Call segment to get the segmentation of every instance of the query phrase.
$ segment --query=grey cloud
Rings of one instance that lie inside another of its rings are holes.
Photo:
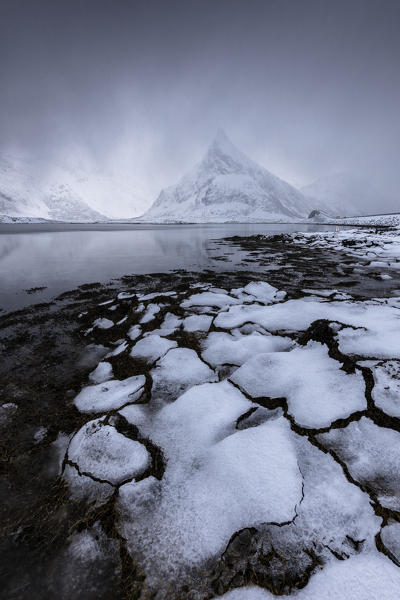
[[[153,197],[161,186],[172,183],[199,158],[218,127],[223,127],[241,149],[279,176],[299,185],[330,172],[348,170],[364,175],[393,199],[386,206],[396,208],[399,183],[400,81],[398,67],[400,56],[399,20],[400,3],[395,0],[300,0],[241,1],[229,0],[133,1],[123,0],[2,0],[0,7],[0,144],[2,152],[21,151],[40,157],[55,157],[62,162],[77,145],[103,170],[120,168],[121,177],[132,178],[132,185],[141,184]]]

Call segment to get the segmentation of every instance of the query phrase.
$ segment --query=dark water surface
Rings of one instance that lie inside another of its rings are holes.
[[[31,304],[48,300],[58,294],[84,283],[99,281],[104,282],[123,275],[164,272],[181,268],[192,270],[211,268],[215,270],[240,269],[240,255],[228,254],[223,263],[215,259],[217,247],[214,240],[235,235],[244,236],[299,231],[322,231],[333,230],[335,226],[300,224],[203,224],[180,225],[110,224],[0,224],[0,309],[8,311],[18,309]],[[28,292],[26,290],[44,287],[45,289]]]

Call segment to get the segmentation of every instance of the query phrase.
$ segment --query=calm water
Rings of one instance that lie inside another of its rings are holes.
[[[331,230],[333,226],[292,224],[288,225],[262,224],[141,225],[137,224],[84,225],[2,224],[0,228],[0,308],[8,311],[34,303],[45,301],[58,294],[84,283],[99,281],[103,282],[127,274],[139,274],[161,272],[182,268],[193,270],[207,268],[223,269],[238,268],[237,260],[230,256],[230,262],[220,263],[211,259],[215,252],[215,239],[236,235],[244,236],[253,234],[304,231]],[[46,290],[29,295],[25,290],[46,285]]]

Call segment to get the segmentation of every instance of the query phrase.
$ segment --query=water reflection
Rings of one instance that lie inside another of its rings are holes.
[[[234,266],[228,262],[217,264],[209,258],[214,249],[212,240],[228,236],[302,230],[317,230],[331,228],[317,225],[269,225],[265,224],[171,225],[55,225],[32,224],[28,225],[0,225],[0,307],[6,310],[16,309],[31,303],[45,300],[85,282],[104,281],[127,274],[139,274],[159,272],[182,268],[195,270],[209,267],[226,269]],[[41,294],[29,295],[23,290],[42,286],[48,286]]]

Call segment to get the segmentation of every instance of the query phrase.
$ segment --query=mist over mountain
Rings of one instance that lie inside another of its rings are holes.
[[[62,183],[62,178],[55,182],[44,184],[40,179],[37,168],[30,169],[28,164],[15,159],[0,157],[0,214],[15,217],[29,217],[68,221],[87,221],[104,220],[105,216],[90,207],[68,183]]]
[[[200,222],[215,221],[284,221],[306,218],[312,209],[321,208],[327,209],[323,203],[306,197],[298,190],[260,166],[235,147],[223,131],[219,130],[202,160],[175,185],[162,190],[154,204],[141,218],[147,221],[196,221]]]
[[[349,216],[372,213],[383,212],[389,212],[393,209],[394,201],[374,185],[366,179],[351,173],[342,172],[326,176],[320,178],[308,185],[302,187],[301,190],[304,194],[328,206],[331,212],[336,215]]]
[[[133,185],[131,179],[96,168],[78,148],[63,164],[44,159],[7,155],[0,156],[0,214],[11,216],[42,218],[69,221],[89,221],[104,220],[108,218],[131,217],[143,211],[149,204],[149,199],[139,185]]]
[[[219,130],[200,162],[175,184],[162,190],[153,204],[139,219],[144,221],[175,222],[220,222],[295,221],[307,218],[313,210],[319,210],[326,216],[350,216],[383,211],[390,203],[383,193],[366,180],[356,175],[344,172],[322,177],[310,184],[298,189],[275,175],[251,159],[234,145],[223,131]],[[133,177],[117,175],[117,171],[102,169],[89,159],[83,150],[75,148],[63,163],[43,159],[19,156],[0,155],[0,215],[70,221],[96,221],[117,218],[134,219],[150,205],[150,195]],[[122,158],[124,168],[129,170],[131,157]]]

